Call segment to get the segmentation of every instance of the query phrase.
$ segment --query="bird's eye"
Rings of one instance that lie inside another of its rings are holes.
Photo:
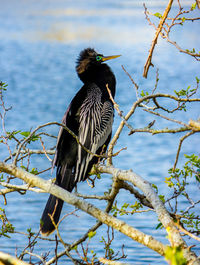
[[[96,56],[96,61],[100,61],[102,58],[102,56]]]

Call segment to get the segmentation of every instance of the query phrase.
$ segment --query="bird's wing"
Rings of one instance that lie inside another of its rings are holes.
[[[75,153],[77,152],[75,151],[76,141],[73,136],[69,133],[62,127],[61,127],[57,138],[56,151],[53,161],[53,167],[56,166],[58,167],[63,166],[69,162],[69,157],[72,157],[72,152],[74,157]],[[76,135],[78,135],[78,131],[79,123],[78,113],[80,108],[80,104],[81,100],[85,98],[86,95],[85,88],[83,85],[82,89],[80,89],[71,102],[67,110],[64,115],[62,120],[62,124],[63,124],[69,128]]]
[[[60,150],[60,146],[62,145],[64,134],[66,134],[66,132],[64,128],[62,127],[61,127],[58,134],[56,146],[56,150],[52,164],[52,170],[57,163],[58,157],[58,153]],[[65,125],[66,125],[66,121],[67,117],[68,116],[70,112],[71,104],[70,104],[62,119],[61,123]]]
[[[112,131],[113,115],[114,112],[112,103],[109,100],[102,102],[102,93],[100,89],[94,84],[92,84],[84,101],[82,105],[81,105],[79,117],[80,122],[79,131],[79,137],[80,143],[93,153],[96,153],[104,144],[108,138]],[[76,167],[75,174],[75,180],[78,181],[84,180],[87,176],[88,167],[90,162],[94,156],[83,149],[79,143],[78,148],[78,154]]]

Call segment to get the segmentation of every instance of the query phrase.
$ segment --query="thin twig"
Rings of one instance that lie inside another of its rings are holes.
[[[181,231],[185,234],[198,241],[200,241],[200,238],[191,233],[182,227],[179,223],[175,223],[175,224],[180,230]]]
[[[52,162],[52,160],[48,155],[45,148],[44,143],[42,140],[41,136],[40,139],[39,137],[43,150],[45,155],[50,162]]]
[[[182,137],[181,137],[178,148],[176,155],[176,157],[175,162],[173,167],[173,171],[175,171],[177,163],[178,163],[178,160],[182,144],[184,140],[196,132],[192,131],[190,132],[187,133],[187,134]]]
[[[141,103],[146,101],[147,100],[157,98],[168,98],[178,102],[200,102],[200,98],[191,98],[193,99],[187,98],[181,98],[168,94],[156,93],[158,94],[148,95],[143,97],[134,102],[129,112],[126,114],[125,118],[126,122],[134,113],[136,109]],[[124,120],[122,120],[117,130],[110,143],[108,151],[108,156],[112,157],[113,149],[118,139],[125,124]],[[185,126],[191,129],[188,125]]]
[[[127,122],[125,119],[124,115],[123,115],[121,110],[119,109],[119,105],[117,104],[112,96],[111,92],[108,86],[108,84],[106,84],[106,87],[109,94],[109,96],[114,106],[114,107],[116,110],[118,114],[125,123],[125,124],[129,129],[133,129],[132,128]]]
[[[188,126],[187,127],[183,127],[171,129],[167,128],[161,129],[156,129],[146,128],[142,128],[134,129],[129,132],[129,135],[133,135],[131,134],[139,132],[151,133],[153,135],[157,134],[170,133],[178,133],[188,131],[190,131],[190,127],[189,129]]]
[[[189,125],[188,125],[185,123],[178,120],[173,119],[161,114],[157,112],[151,111],[147,109],[143,109],[143,110],[152,114],[160,117],[169,121],[177,123],[187,128],[190,128]]]

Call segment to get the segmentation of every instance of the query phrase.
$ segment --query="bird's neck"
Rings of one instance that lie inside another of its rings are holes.
[[[94,67],[89,68],[85,71],[83,73],[79,74],[79,78],[83,81],[84,84],[93,83],[94,83],[101,89],[102,93],[108,96],[109,96],[108,93],[106,86],[108,83],[108,88],[109,88],[111,92],[113,97],[115,96],[115,90],[116,82],[115,77],[112,71],[108,65],[106,64],[101,64]]]

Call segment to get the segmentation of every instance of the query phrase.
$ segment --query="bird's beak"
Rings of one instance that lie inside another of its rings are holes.
[[[112,56],[106,56],[102,57],[102,60],[103,62],[109,60],[117,58],[121,56],[122,55],[114,55]]]

